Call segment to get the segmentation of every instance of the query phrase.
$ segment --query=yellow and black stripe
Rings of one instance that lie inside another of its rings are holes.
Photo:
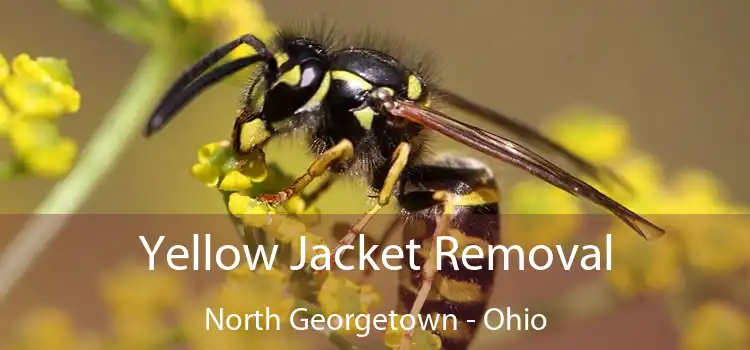
[[[444,158],[437,162],[412,169],[404,176],[403,191],[398,198],[406,216],[403,239],[405,244],[414,239],[422,245],[415,259],[416,266],[425,266],[440,217],[444,214],[445,203],[430,199],[436,191],[445,191],[452,194],[451,204],[453,215],[448,233],[459,242],[457,257],[459,266],[456,270],[448,257],[443,258],[441,269],[435,277],[432,288],[420,313],[424,315],[453,315],[458,319],[457,330],[449,322],[448,329],[441,329],[436,333],[441,337],[444,350],[466,349],[474,337],[481,322],[496,280],[493,271],[489,271],[488,246],[500,242],[499,200],[500,194],[490,171],[477,162],[463,158]],[[399,283],[399,313],[410,313],[422,282],[422,272],[410,270],[408,261],[404,261]],[[461,252],[465,245],[476,245],[485,251],[485,258],[468,260],[473,266],[484,266],[479,270],[470,270],[461,265]]]

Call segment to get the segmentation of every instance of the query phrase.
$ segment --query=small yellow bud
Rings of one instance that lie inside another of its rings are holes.
[[[8,63],[4,56],[0,54],[0,85],[2,85],[5,80],[10,74],[10,68]]]
[[[226,5],[224,1],[210,0],[169,0],[169,4],[172,9],[187,20],[204,23],[211,22],[226,11]]]
[[[54,119],[65,113],[69,113],[76,112],[80,106],[80,96],[78,92],[69,87],[64,86],[56,82],[45,82],[36,80],[26,77],[14,75],[7,79],[4,85],[4,89],[5,95],[9,103],[20,113],[26,115]]]
[[[259,1],[227,0],[229,11],[227,11],[225,21],[227,24],[226,35],[230,37],[237,37],[245,33],[252,33],[262,40],[263,42],[268,43],[273,36],[276,30],[275,26],[267,20],[265,12],[262,5]],[[240,58],[254,53],[253,49],[246,45],[238,47],[229,54],[230,58]]]
[[[533,217],[526,215],[514,215],[509,218],[505,234],[509,242],[528,248],[541,244],[559,244],[567,242],[573,235],[580,225],[582,209],[580,201],[566,192],[537,180],[533,179],[518,182],[510,188],[507,198],[507,211],[514,214],[530,214],[539,216]]]
[[[270,215],[274,214],[272,209],[264,207],[264,205],[257,202],[251,202],[250,206],[246,209],[244,213],[241,217],[242,221],[247,225],[253,227],[264,227],[272,221]]]
[[[406,332],[397,325],[392,325],[387,328],[384,337],[384,342],[386,346],[390,349],[399,349],[401,345],[401,342],[405,333]]]
[[[225,175],[219,186],[220,189],[226,191],[238,191],[245,190],[251,187],[251,183],[250,178],[238,171],[234,170]]]
[[[229,196],[228,205],[229,212],[238,217],[242,216],[246,211],[250,205],[253,200],[248,196],[237,193],[233,193]]]
[[[207,186],[212,187],[216,186],[219,176],[219,171],[215,167],[208,163],[195,163],[191,168],[191,174],[199,180],[205,183]]]
[[[11,122],[13,113],[7,105],[4,100],[0,99],[0,136],[6,135],[10,127]]]
[[[220,142],[212,142],[214,143],[209,143],[202,146],[198,149],[197,153],[197,157],[199,162],[210,162],[213,156],[217,151],[226,146]]]
[[[571,110],[553,119],[553,123],[547,128],[550,135],[572,151],[591,161],[599,163],[610,161],[624,154],[630,146],[630,135],[627,123],[620,117],[607,113],[597,111],[579,110]]]
[[[56,144],[60,138],[59,131],[56,125],[49,121],[45,120],[32,120],[27,118],[15,120],[10,124],[9,133],[9,141],[15,153],[23,157],[41,147],[50,147]]]
[[[292,214],[301,214],[305,211],[306,207],[306,203],[300,196],[295,196],[288,199],[283,205],[286,211]]]
[[[25,342],[26,347],[33,349],[45,349],[76,348],[76,331],[72,320],[68,315],[57,309],[39,309],[35,310],[25,319],[21,325],[20,333]],[[38,332],[43,332],[44,337],[40,337]]]
[[[13,60],[12,65],[14,74],[5,83],[4,90],[9,103],[15,107],[19,112],[27,115],[40,116],[50,118],[55,118],[62,114],[76,112],[80,107],[80,95],[73,87],[73,78],[65,60],[43,57],[34,60],[27,54],[20,54]]]
[[[47,73],[26,53],[22,53],[15,57],[12,62],[13,70],[16,75],[31,78],[35,80],[42,81],[47,81],[51,79]]]
[[[38,176],[45,178],[56,178],[65,175],[72,168],[77,152],[77,146],[73,139],[69,138],[61,138],[58,143],[50,147],[42,147],[27,155],[24,159],[25,164],[30,171]]]
[[[63,113],[75,113],[80,109],[81,99],[80,93],[71,87],[72,86],[64,85],[56,82],[51,85],[52,91],[61,104],[63,109]]]
[[[726,349],[746,349],[750,344],[750,320],[742,310],[721,301],[708,301],[693,311],[690,317],[687,329],[684,333],[683,340],[683,348],[687,350]]]

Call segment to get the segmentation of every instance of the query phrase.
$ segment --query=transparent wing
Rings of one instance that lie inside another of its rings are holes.
[[[407,100],[394,100],[383,104],[383,108],[391,114],[422,125],[495,158],[516,166],[553,185],[572,194],[586,199],[609,210],[643,237],[647,239],[651,239],[662,236],[666,231],[652,223],[573,175],[534,152],[510,140],[454,119],[441,112]]]
[[[623,179],[608,168],[596,165],[580,157],[562,145],[529,126],[517,120],[471,101],[455,93],[439,87],[432,87],[440,97],[440,101],[467,113],[472,114],[484,120],[491,122],[508,131],[516,138],[530,145],[541,147],[547,153],[560,155],[585,174],[591,177],[606,186],[612,185],[612,181],[632,194],[632,187]]]

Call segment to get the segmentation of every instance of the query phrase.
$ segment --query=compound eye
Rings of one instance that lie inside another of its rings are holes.
[[[427,94],[427,88],[422,79],[417,76],[413,74],[410,74],[407,79],[407,98],[413,101],[419,101],[425,98]]]

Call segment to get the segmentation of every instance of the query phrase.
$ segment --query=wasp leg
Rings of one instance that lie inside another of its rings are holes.
[[[305,174],[298,178],[288,187],[284,190],[274,194],[269,194],[261,195],[259,199],[273,205],[279,204],[300,193],[315,179],[326,173],[335,163],[343,161],[348,161],[352,159],[354,155],[354,146],[349,140],[345,139],[326,151],[315,159],[308,169]]]
[[[342,246],[351,244],[355,240],[357,236],[364,228],[374,215],[378,213],[382,208],[389,204],[390,200],[393,195],[397,183],[407,163],[411,150],[411,146],[407,143],[401,143],[395,150],[390,168],[386,176],[382,189],[379,191],[377,203],[361,218],[357,222],[349,231],[338,243],[332,254],[333,254]]]
[[[416,318],[420,313],[430,293],[437,271],[437,252],[435,249],[436,242],[438,237],[449,235],[451,220],[455,211],[451,193],[443,191],[439,191],[434,194],[433,198],[442,203],[444,209],[443,214],[438,222],[432,238],[432,242],[425,263],[423,264],[421,278],[422,281],[412,306],[410,314]],[[401,343],[400,350],[410,350],[412,342],[413,329],[405,331]]]

